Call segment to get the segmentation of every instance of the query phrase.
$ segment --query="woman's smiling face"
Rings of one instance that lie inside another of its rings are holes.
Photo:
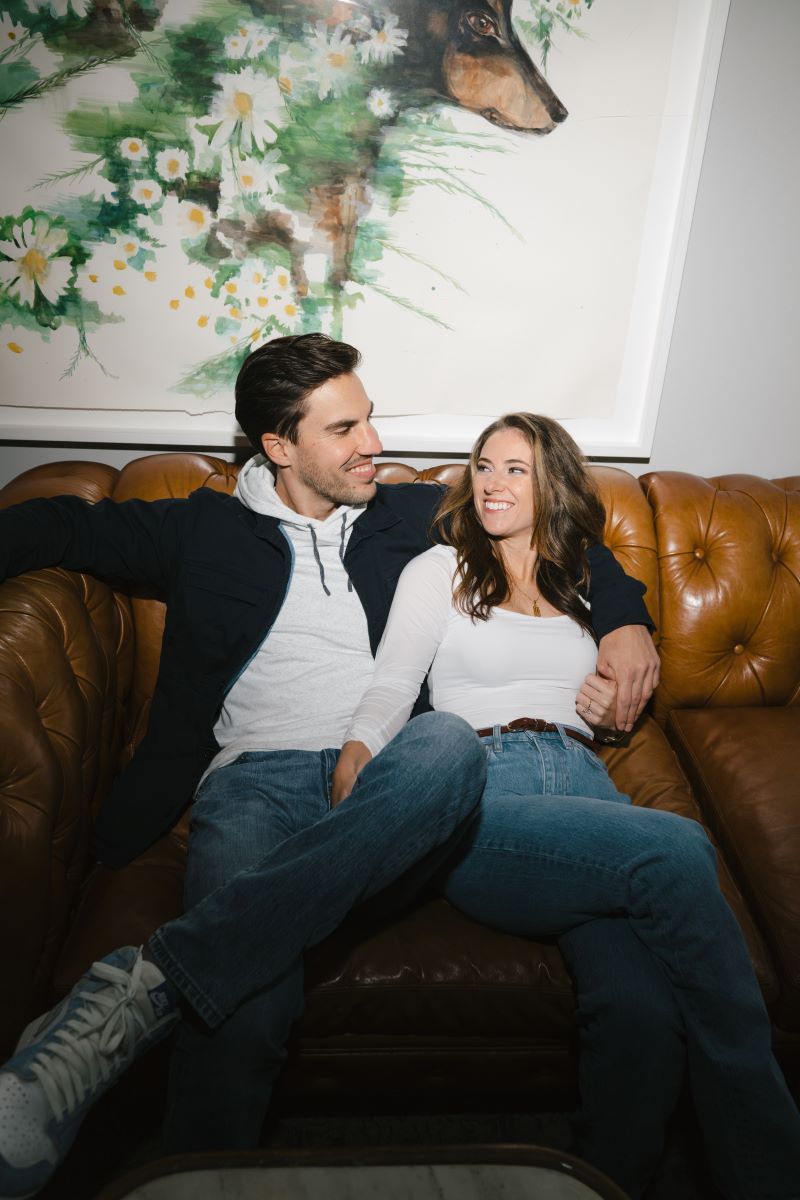
[[[475,508],[482,526],[490,536],[504,538],[522,535],[530,542],[534,521],[534,500],[532,451],[530,443],[520,431],[507,427],[492,434],[482,448],[472,478]]]

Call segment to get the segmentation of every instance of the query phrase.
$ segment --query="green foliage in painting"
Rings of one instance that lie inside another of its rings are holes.
[[[441,97],[407,66],[410,32],[384,4],[355,6],[351,20],[319,21],[319,11],[301,4],[265,3],[258,14],[241,0],[211,0],[179,27],[160,25],[163,0],[123,0],[111,8],[89,0],[10,0],[0,17],[0,112],[33,102],[114,62],[127,70],[135,95],[108,103],[78,101],[62,117],[77,158],[42,176],[37,186],[38,205],[0,219],[0,318],[45,336],[63,324],[75,329],[78,346],[66,374],[92,355],[85,332],[102,322],[125,320],[126,304],[146,302],[155,285],[169,284],[169,307],[201,330],[207,352],[175,385],[203,396],[229,388],[248,349],[271,336],[320,327],[339,334],[344,313],[361,302],[368,288],[426,320],[444,324],[443,319],[386,286],[386,257],[402,256],[455,287],[459,285],[417,254],[393,241],[388,221],[419,187],[467,198],[497,220],[503,215],[484,199],[471,171],[453,167],[453,150],[473,156],[503,150],[489,123],[466,134],[449,118]],[[555,32],[574,32],[589,0],[517,0],[517,28],[545,64]],[[44,44],[56,67],[39,72],[33,51]]]

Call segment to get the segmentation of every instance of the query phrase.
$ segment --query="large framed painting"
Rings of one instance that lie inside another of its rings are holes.
[[[592,455],[643,456],[650,449],[725,24],[726,0],[31,0],[0,0],[0,310],[2,371],[0,438],[234,445],[232,385],[244,355],[273,336],[319,329],[356,344],[364,353],[363,375],[388,451],[463,453],[486,420],[515,407],[560,417]]]

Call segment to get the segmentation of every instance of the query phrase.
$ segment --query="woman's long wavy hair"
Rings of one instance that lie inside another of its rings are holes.
[[[594,636],[588,613],[579,593],[590,583],[586,551],[591,544],[602,541],[606,512],[587,470],[579,446],[554,419],[522,412],[504,415],[485,429],[475,443],[462,481],[452,486],[443,498],[432,523],[436,538],[457,549],[457,568],[453,593],[455,605],[474,619],[487,620],[491,609],[507,601],[512,590],[500,549],[502,540],[486,533],[475,509],[473,481],[480,457],[490,436],[508,428],[520,432],[531,447],[534,521],[530,544],[537,552],[536,572],[531,581],[555,608],[568,615]]]

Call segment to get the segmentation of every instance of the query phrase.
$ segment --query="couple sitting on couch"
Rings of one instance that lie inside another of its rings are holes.
[[[0,514],[0,576],[52,564],[157,585],[169,605],[149,732],[97,821],[95,845],[102,862],[122,866],[164,832],[194,793],[183,916],[157,929],[142,951],[123,947],[93,965],[63,1002],[24,1031],[14,1056],[0,1072],[0,1196],[27,1196],[42,1187],[68,1149],[87,1109],[137,1056],[177,1025],[164,1134],[169,1151],[255,1146],[292,1023],[303,1005],[302,951],[330,934],[354,905],[398,882],[405,895],[436,873],[449,900],[476,919],[517,934],[556,937],[576,983],[581,1034],[581,1107],[575,1122],[575,1151],[640,1197],[659,1160],[666,1125],[687,1071],[714,1175],[726,1198],[787,1200],[800,1194],[800,1118],[770,1051],[770,1027],[740,930],[717,887],[714,852],[699,825],[669,813],[635,808],[616,790],[592,745],[630,728],[658,675],[640,591],[600,544],[605,518],[574,443],[554,421],[521,412],[498,420],[479,437],[463,481],[449,492],[416,485],[376,487],[372,457],[380,451],[352,348],[315,334],[272,341],[246,360],[237,383],[237,419],[262,456],[245,464],[233,498],[202,490],[186,500],[88,504],[71,497],[26,503]],[[641,1004],[637,1054],[621,1054],[604,1018],[622,989]]]

